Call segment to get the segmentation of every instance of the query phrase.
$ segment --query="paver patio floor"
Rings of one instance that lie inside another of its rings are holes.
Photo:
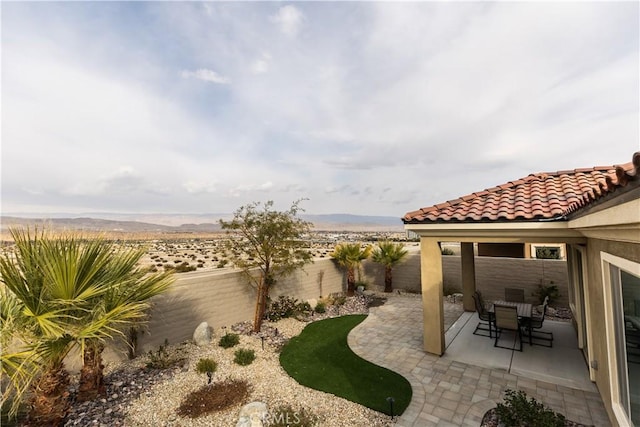
[[[492,369],[443,358],[424,352],[422,336],[423,330],[422,303],[420,295],[405,295],[389,294],[386,304],[371,309],[368,318],[350,332],[348,342],[353,351],[367,360],[395,371],[406,377],[411,384],[413,392],[411,404],[397,421],[396,425],[402,427],[417,426],[479,426],[485,413],[501,401],[506,389],[523,389],[530,396],[561,413],[571,420],[588,425],[603,426],[610,425],[602,400],[597,392],[567,387],[512,374],[503,369]],[[463,311],[460,304],[445,303],[445,329],[452,325]]]

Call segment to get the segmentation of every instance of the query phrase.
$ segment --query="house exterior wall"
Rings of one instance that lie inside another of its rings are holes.
[[[612,406],[612,392],[610,386],[610,378],[612,367],[615,361],[608,359],[607,342],[608,342],[605,319],[607,315],[607,308],[605,302],[602,270],[601,253],[605,252],[640,264],[640,245],[633,243],[611,241],[596,239],[589,239],[587,246],[587,280],[586,287],[589,297],[590,320],[588,319],[591,330],[590,336],[592,352],[591,359],[597,361],[598,369],[593,371],[598,389],[601,395],[608,413],[610,420],[615,421]]]

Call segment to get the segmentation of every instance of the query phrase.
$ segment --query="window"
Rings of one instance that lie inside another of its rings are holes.
[[[611,367],[611,380],[613,404],[616,415],[623,424],[628,424],[629,420],[636,425],[640,425],[640,265],[624,259],[603,253],[603,267],[605,292],[612,311],[608,314],[607,330],[609,345],[609,358],[616,365]]]

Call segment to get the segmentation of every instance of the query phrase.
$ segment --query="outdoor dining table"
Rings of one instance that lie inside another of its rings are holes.
[[[531,318],[532,314],[533,305],[529,303],[507,302],[508,301],[497,300],[499,301],[494,301],[489,310],[492,314],[494,311],[494,305],[508,306],[517,308],[517,313],[519,318]]]
[[[532,335],[529,321],[532,316],[533,305],[529,303],[507,302],[508,301],[497,300],[492,303],[488,311],[491,313],[495,312],[494,306],[497,305],[513,307],[516,307],[519,320],[524,320],[524,323],[528,325],[527,329],[529,337],[529,342],[532,346]]]

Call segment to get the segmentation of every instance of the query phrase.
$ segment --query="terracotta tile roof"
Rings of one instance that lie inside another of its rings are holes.
[[[403,218],[403,223],[468,222],[508,221],[529,221],[562,217],[578,210],[619,188],[640,177],[640,151],[633,155],[632,161],[623,165],[603,166],[562,171],[531,174],[526,177],[442,203],[407,213]]]

